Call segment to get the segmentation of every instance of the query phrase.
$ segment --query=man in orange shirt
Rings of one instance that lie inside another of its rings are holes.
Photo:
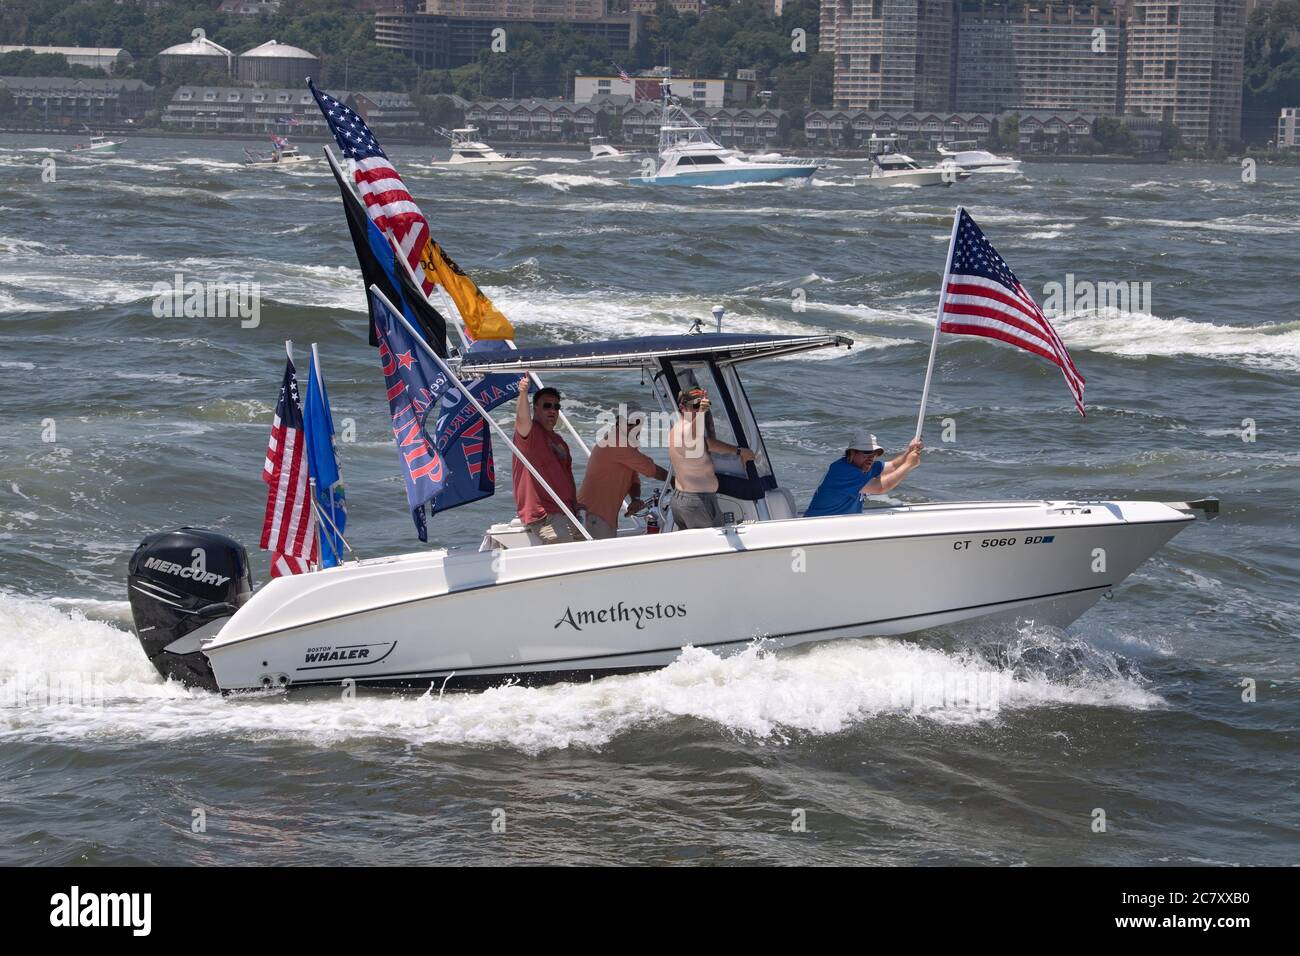
[[[626,513],[631,514],[641,507],[639,475],[652,476],[661,481],[667,479],[667,471],[639,450],[640,413],[634,412],[625,415],[621,410],[616,420],[593,448],[577,497],[580,506],[586,509],[586,528],[595,540],[616,537],[619,511],[625,496],[633,498]]]

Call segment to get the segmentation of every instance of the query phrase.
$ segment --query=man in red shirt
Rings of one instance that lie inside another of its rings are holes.
[[[577,513],[576,492],[569,447],[556,431],[561,408],[560,393],[551,387],[539,389],[532,398],[530,413],[528,390],[530,383],[529,375],[520,380],[513,440],[519,450],[572,512]],[[583,539],[583,535],[566,516],[562,509],[524,465],[512,459],[512,482],[519,518],[547,544],[564,543]]]

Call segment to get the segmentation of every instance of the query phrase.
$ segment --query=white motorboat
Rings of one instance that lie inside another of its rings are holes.
[[[515,680],[537,684],[665,667],[688,645],[731,654],[762,638],[775,649],[838,638],[899,635],[974,621],[1032,621],[1064,627],[1113,591],[1132,571],[1195,519],[1194,510],[1217,513],[1217,502],[1038,500],[934,503],[873,509],[858,515],[802,518],[770,460],[739,375],[746,362],[852,345],[843,335],[787,336],[712,333],[644,338],[471,354],[459,360],[458,374],[624,370],[633,382],[640,375],[665,413],[680,387],[703,384],[714,398],[713,427],[718,437],[756,451],[753,463],[715,455],[724,528],[673,531],[671,498],[657,506],[665,533],[650,533],[645,525],[621,529],[615,539],[543,546],[518,520],[489,527],[478,550],[440,549],[358,561],[311,573],[280,577],[253,590],[247,554],[237,542],[213,532],[185,529],[148,536],[130,559],[128,587],[137,634],[159,672],[192,685],[227,692],[354,683],[360,687],[474,688]]]
[[[943,162],[950,162],[966,172],[1019,172],[1021,161],[1012,157],[998,156],[988,151],[975,148],[960,148],[968,144],[954,143],[955,149],[950,149],[941,144],[937,148]]]
[[[269,155],[258,154],[245,149],[245,159],[243,164],[245,168],[286,168],[305,165],[315,162],[313,157],[303,155],[298,148],[289,143],[286,138],[278,137],[272,137],[273,148]]]
[[[646,185],[661,185],[712,186],[811,178],[821,164],[814,160],[785,159],[778,161],[759,161],[722,146],[670,96],[665,94],[659,141],[659,169],[654,173],[630,178],[629,183]]]
[[[618,160],[632,158],[632,154],[621,151],[610,143],[606,137],[596,136],[589,139],[589,146],[591,154],[591,159]]]
[[[533,160],[513,154],[500,154],[494,148],[477,138],[479,131],[475,126],[450,130],[439,130],[450,140],[450,158],[444,161],[433,158],[432,165],[440,167],[505,169],[525,164]]]
[[[895,135],[881,138],[872,137],[868,144],[872,166],[868,176],[859,178],[876,185],[907,185],[926,186],[949,185],[969,178],[969,173],[951,164],[924,166],[902,151]]]
[[[122,145],[122,141],[114,141],[103,135],[95,134],[88,129],[87,131],[90,135],[87,142],[75,144],[69,148],[68,152],[104,155],[112,155],[117,153]]]

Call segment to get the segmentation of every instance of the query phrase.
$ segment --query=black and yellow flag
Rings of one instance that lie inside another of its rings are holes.
[[[514,329],[509,321],[435,241],[429,238],[424,248],[420,261],[426,276],[430,281],[443,287],[455,304],[466,326],[469,336],[474,340],[505,340],[514,338]]]

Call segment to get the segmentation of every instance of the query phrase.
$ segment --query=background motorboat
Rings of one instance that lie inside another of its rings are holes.
[[[103,135],[91,133],[87,142],[74,144],[68,151],[75,153],[80,153],[106,155],[116,154],[122,145],[121,141],[113,141]],[[87,129],[88,134],[91,131]]]
[[[433,165],[440,167],[506,169],[532,162],[529,158],[519,156],[512,154],[502,155],[493,148],[477,138],[479,131],[475,126],[457,129],[440,131],[450,139],[450,157],[447,161],[432,160]]]
[[[312,164],[316,160],[312,157],[303,155],[297,147],[290,144],[287,139],[280,138],[276,141],[271,153],[267,155],[257,154],[245,149],[245,159],[243,164],[245,168],[285,168]]]
[[[773,161],[761,161],[746,157],[735,150],[722,146],[672,98],[666,95],[664,100],[659,143],[659,168],[654,173],[630,178],[629,183],[646,185],[727,185],[810,178],[820,166],[816,161],[788,159]]]
[[[904,505],[839,516],[800,518],[793,497],[775,473],[738,371],[745,362],[852,345],[840,335],[789,336],[711,333],[630,339],[468,354],[456,364],[464,379],[494,373],[626,371],[642,378],[663,413],[675,408],[673,397],[683,388],[703,385],[715,400],[706,425],[717,438],[753,449],[753,462],[715,454],[724,527],[673,531],[671,499],[661,505],[663,533],[649,533],[647,524],[621,529],[613,539],[544,546],[518,520],[489,527],[478,550],[432,550],[344,563],[331,569],[276,578],[254,591],[245,548],[221,534],[189,528],[148,536],[130,559],[128,589],[137,635],[158,671],[191,685],[229,692],[323,685],[472,689],[512,680],[538,684],[666,667],[689,645],[729,654],[765,638],[774,649],[844,637],[891,636],[976,621],[1024,621],[1066,626],[1116,587],[1137,567],[1194,520],[1194,510],[1217,513],[1217,502],[1021,500]]]
[[[937,148],[943,162],[951,162],[959,168],[968,172],[1019,172],[1021,161],[1012,157],[1002,157],[985,150],[975,149],[949,149],[940,144]],[[959,146],[964,144],[953,144]]]
[[[596,136],[589,139],[589,146],[591,154],[591,159],[623,159],[632,158],[632,154],[621,151],[610,143],[606,137]]]
[[[870,157],[872,165],[869,176],[863,178],[870,183],[878,185],[911,185],[924,186],[951,185],[955,182],[967,179],[970,174],[950,164],[941,164],[933,166],[924,166],[902,151],[895,136],[883,138],[873,137],[869,142]]]

